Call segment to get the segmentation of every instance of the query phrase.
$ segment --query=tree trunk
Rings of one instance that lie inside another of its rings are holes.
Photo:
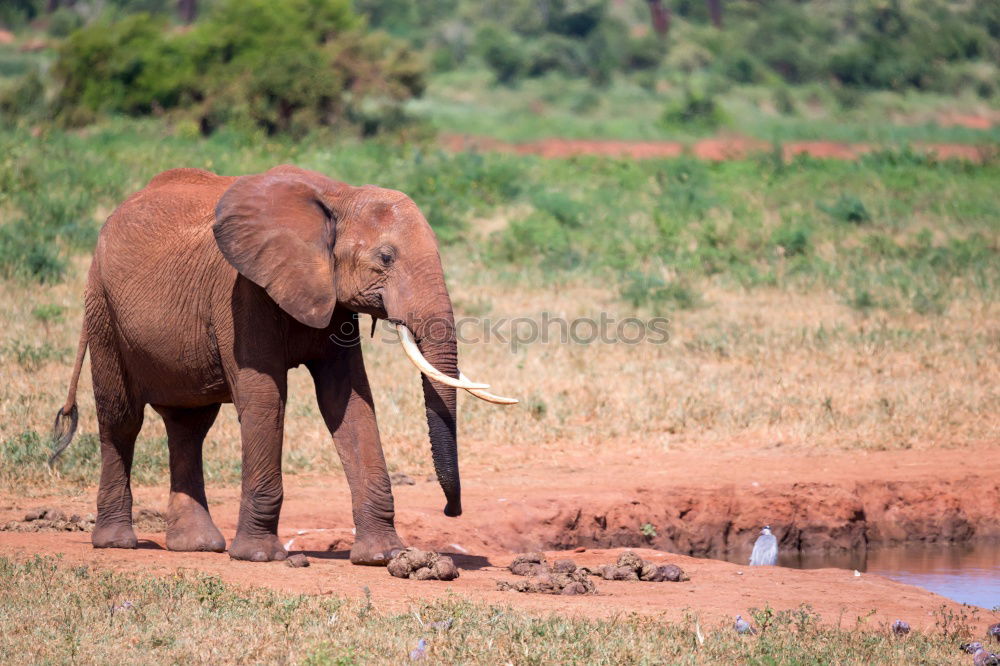
[[[664,37],[668,34],[670,26],[670,11],[663,4],[662,0],[647,0],[649,6],[653,28],[658,35]]]
[[[712,22],[715,27],[721,29],[722,27],[722,0],[706,0],[706,2],[711,19]]]
[[[197,0],[178,0],[178,12],[180,20],[186,24],[192,23],[195,19],[197,15]]]

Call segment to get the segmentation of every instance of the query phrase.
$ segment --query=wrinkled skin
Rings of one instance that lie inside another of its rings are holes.
[[[102,228],[88,278],[85,319],[77,368],[89,345],[102,457],[94,547],[135,548],[130,477],[135,440],[142,424],[144,405],[150,405],[165,419],[171,474],[166,543],[170,550],[224,551],[225,542],[208,511],[202,471],[202,443],[223,402],[233,402],[239,416],[242,442],[242,496],[237,533],[228,550],[232,558],[256,561],[281,560],[287,555],[276,534],[282,501],[281,458],[288,369],[304,363],[314,379],[319,410],[333,437],[351,489],[356,536],[350,559],[357,564],[385,564],[403,545],[395,530],[393,499],[360,347],[357,312],[393,320],[409,326],[424,356],[447,376],[458,377],[454,320],[434,234],[415,204],[402,193],[372,186],[352,187],[315,173],[283,165],[262,174],[230,179],[192,168],[162,172],[117,209]],[[457,458],[455,389],[422,378],[434,466],[447,500],[446,515],[461,515]],[[63,414],[74,407],[77,370]]]

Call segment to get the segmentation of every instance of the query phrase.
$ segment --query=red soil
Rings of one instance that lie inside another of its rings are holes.
[[[409,602],[456,593],[467,598],[543,611],[569,612],[589,616],[609,616],[633,611],[679,619],[687,608],[700,614],[704,622],[727,621],[751,607],[795,608],[807,602],[829,622],[852,626],[856,618],[876,609],[875,622],[890,622],[899,617],[920,628],[934,625],[933,610],[959,606],[931,593],[877,576],[834,569],[804,571],[779,568],[753,568],[645,549],[638,552],[652,561],[679,564],[692,578],[686,583],[638,583],[597,581],[598,597],[557,597],[496,591],[496,580],[512,578],[503,568],[514,552],[540,547],[550,548],[550,558],[568,556],[585,565],[614,562],[618,546],[651,546],[700,553],[747,546],[761,523],[770,522],[785,544],[832,548],[923,539],[953,541],[1000,536],[1000,459],[993,444],[974,449],[861,453],[806,456],[771,451],[720,453],[709,458],[691,453],[669,453],[655,460],[619,458],[608,465],[582,459],[570,465],[508,470],[503,473],[469,468],[463,480],[466,514],[457,520],[443,517],[441,492],[432,480],[395,488],[399,534],[413,546],[453,553],[462,577],[449,583],[394,580],[384,569],[352,566],[346,558],[352,541],[349,492],[342,478],[287,476],[280,535],[292,552],[303,551],[313,560],[310,569],[291,569],[280,563],[257,564],[231,561],[225,554],[174,553],[163,550],[164,534],[144,534],[139,550],[92,550],[87,533],[0,533],[0,555],[26,557],[36,553],[64,553],[64,561],[89,563],[99,567],[164,574],[182,567],[199,569],[239,584],[260,585],[293,592],[360,596],[364,585],[371,589],[375,605],[384,610],[405,609]],[[21,518],[27,509],[53,504],[69,512],[93,512],[92,488],[81,498],[0,496],[0,522]],[[232,539],[238,510],[238,488],[209,489],[212,512],[225,537]],[[136,507],[163,507],[167,488],[137,488]],[[645,538],[638,528],[647,521],[656,527],[657,537]],[[982,625],[998,620],[982,611]]]
[[[514,144],[487,137],[447,134],[441,137],[442,146],[454,152],[472,150],[530,154],[535,154],[548,158],[563,158],[582,155],[596,155],[637,159],[669,158],[688,153],[704,160],[717,161],[743,158],[754,154],[767,153],[773,150],[772,143],[746,137],[733,136],[702,139],[690,145],[675,141],[644,141],[588,140],[551,138]],[[863,154],[877,150],[879,146],[864,143],[852,144],[824,141],[799,141],[782,144],[782,156],[787,161],[803,153],[815,158],[849,160],[856,159]],[[918,143],[913,145],[914,150],[927,153],[941,159],[959,159],[977,163],[996,153],[996,147],[941,143]]]

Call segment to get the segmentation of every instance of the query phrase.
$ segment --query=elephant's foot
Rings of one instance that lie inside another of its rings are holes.
[[[166,548],[172,551],[198,551],[223,552],[227,549],[225,540],[213,522],[207,509],[184,493],[171,493],[168,509],[168,515],[166,535]]]
[[[269,535],[254,537],[243,535],[238,531],[229,548],[229,554],[232,559],[259,562],[282,560],[287,559],[287,552],[278,539],[277,535]]]
[[[137,547],[137,538],[131,524],[116,523],[108,524],[101,524],[100,522],[95,526],[92,536],[92,543],[94,548],[120,548],[133,549]]]
[[[406,547],[395,533],[372,536],[366,536],[358,535],[350,552],[350,561],[354,564],[376,566],[384,566],[399,552]]]

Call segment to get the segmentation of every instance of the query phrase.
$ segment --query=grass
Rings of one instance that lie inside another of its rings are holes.
[[[427,663],[539,664],[544,663],[721,663],[784,664],[825,663],[859,664],[942,663],[958,657],[958,644],[969,633],[958,618],[942,617],[934,632],[916,632],[897,640],[885,626],[833,627],[805,606],[795,611],[752,609],[748,616],[763,632],[757,636],[737,636],[730,626],[701,626],[691,614],[684,622],[668,623],[656,618],[631,615],[605,620],[589,620],[553,615],[535,616],[507,607],[473,603],[453,597],[431,603],[415,601],[407,613],[381,611],[378,598],[344,599],[313,595],[292,595],[233,586],[214,577],[183,570],[156,577],[73,566],[52,557],[27,559],[0,558],[0,657],[7,663],[30,657],[37,662],[116,663],[266,662],[316,664],[403,663],[422,637],[427,641]],[[435,629],[426,625],[451,619],[450,629]]]
[[[462,464],[502,469],[545,462],[584,449],[612,459],[622,449],[659,453],[674,449],[783,445],[793,450],[915,448],[975,444],[995,437],[1000,404],[996,294],[1000,292],[1000,206],[994,194],[1000,163],[936,162],[906,151],[876,153],[855,163],[799,159],[787,165],[760,158],[711,165],[686,158],[642,162],[589,158],[548,161],[529,156],[444,153],[427,144],[353,143],[322,135],[303,143],[221,132],[206,139],[154,123],[116,122],[73,133],[50,131],[38,140],[19,130],[0,131],[0,268],[8,278],[0,281],[0,479],[13,487],[68,490],[97,482],[96,426],[87,365],[82,380],[80,433],[56,479],[44,467],[50,422],[65,393],[79,331],[88,250],[102,221],[118,202],[162,169],[186,164],[239,175],[288,161],[355,183],[376,182],[411,194],[438,230],[457,315],[478,318],[467,326],[470,338],[462,347],[463,365],[471,375],[486,377],[499,391],[523,398],[526,406],[503,410],[472,400],[462,400]],[[396,348],[377,338],[363,342],[385,446],[392,471],[430,473],[418,380]],[[513,340],[518,316],[541,321],[543,316],[572,320],[663,316],[669,321],[667,344],[560,344],[558,340]],[[337,472],[340,464],[316,410],[311,382],[302,368],[291,371],[285,450],[288,473]],[[206,467],[211,483],[235,483],[239,476],[239,427],[228,405],[206,441]],[[166,477],[165,432],[151,409],[137,447],[137,481],[162,484]],[[501,337],[486,338],[486,323],[500,320]]]
[[[472,67],[433,76],[424,97],[408,103],[409,110],[441,132],[487,136],[509,141],[526,141],[549,138],[648,140],[689,140],[717,132],[735,133],[772,141],[824,140],[895,145],[919,142],[948,142],[996,145],[1000,140],[1000,124],[996,119],[996,104],[971,95],[963,97],[925,93],[860,93],[847,104],[828,86],[779,87],[764,85],[735,85],[707,96],[719,107],[710,123],[699,113],[675,123],[669,114],[684,106],[691,89],[663,81],[653,87],[639,85],[636,81],[618,77],[608,88],[596,89],[585,80],[575,80],[553,75],[524,81],[514,88],[494,85],[490,73]],[[995,118],[992,129],[973,129],[954,123],[956,114],[979,115]]]

